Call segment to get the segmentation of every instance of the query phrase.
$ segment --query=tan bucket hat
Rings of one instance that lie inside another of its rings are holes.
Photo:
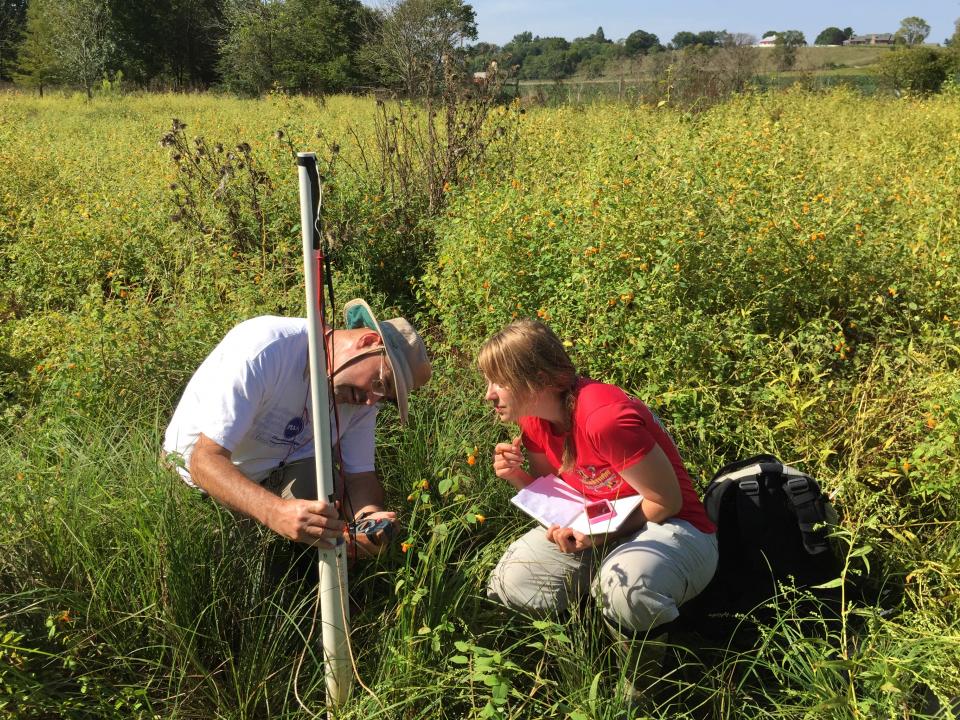
[[[395,393],[401,421],[406,423],[408,418],[408,396],[410,392],[424,385],[431,377],[432,369],[423,340],[410,323],[405,318],[394,318],[379,322],[368,304],[363,299],[352,299],[344,307],[344,317],[346,328],[351,329],[365,327],[376,331],[382,339],[388,363],[392,371]]]

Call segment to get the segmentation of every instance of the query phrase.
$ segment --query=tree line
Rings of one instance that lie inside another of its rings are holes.
[[[539,37],[525,30],[503,46],[477,42],[476,12],[463,0],[392,0],[377,9],[353,0],[138,0],[0,0],[0,79],[43,90],[52,85],[80,86],[90,96],[97,87],[109,88],[121,82],[145,89],[205,89],[217,86],[239,94],[256,95],[275,89],[301,93],[330,93],[382,86],[418,95],[437,87],[442,60],[455,58],[466,72],[485,71],[492,62],[514,69],[519,78],[559,80],[575,75],[599,77],[611,60],[641,57],[667,51],[747,47],[757,43],[755,36],[723,30],[679,31],[665,44],[655,34],[639,28],[618,41],[607,37],[603,28],[571,42],[561,37]],[[808,43],[802,32],[795,30],[768,31],[763,37],[775,35],[776,65],[787,70],[796,59],[796,49]],[[903,20],[897,36],[907,45],[921,44],[931,29],[920,17]],[[830,27],[818,34],[815,45],[839,44],[853,36],[853,28]]]
[[[474,9],[462,0],[395,0],[375,10],[356,0],[140,0],[135,3],[124,0],[0,0],[0,79],[44,90],[51,85],[79,85],[90,95],[96,86],[122,82],[142,88],[203,89],[218,86],[242,94],[260,94],[274,88],[292,92],[329,93],[371,86],[396,86],[415,93],[427,81],[424,68],[449,53],[462,53],[464,42],[477,39]]]

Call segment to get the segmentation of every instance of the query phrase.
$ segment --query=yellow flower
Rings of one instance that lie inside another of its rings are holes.
[[[425,479],[420,482],[420,488],[423,490],[428,490],[429,488],[429,482]]]
[[[413,543],[407,542],[402,542],[401,545],[401,550],[403,553],[407,553],[409,549],[413,546]]]
[[[480,514],[475,514],[476,523],[481,524],[486,521],[486,517],[484,515]]]
[[[912,466],[911,465],[909,461],[904,461],[902,464],[902,468],[904,472],[909,472]]]

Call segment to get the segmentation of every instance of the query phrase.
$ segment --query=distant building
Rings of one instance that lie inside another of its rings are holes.
[[[857,35],[844,41],[843,45],[894,45],[896,41],[894,33],[880,33],[878,34]]]
[[[756,47],[773,47],[776,43],[777,35],[775,34],[764,38],[760,40]]]

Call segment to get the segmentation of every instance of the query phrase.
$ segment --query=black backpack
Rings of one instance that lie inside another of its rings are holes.
[[[766,601],[778,595],[777,583],[788,582],[799,588],[812,588],[838,577],[842,568],[828,538],[830,527],[836,523],[836,514],[816,480],[766,453],[729,464],[718,471],[704,493],[703,500],[708,516],[718,527],[719,563],[713,580],[703,593],[683,607],[682,614],[689,617],[713,622],[713,629],[723,633],[723,618],[734,619],[737,614],[744,614],[760,620],[770,613]],[[836,591],[814,591],[822,599],[829,603]]]

